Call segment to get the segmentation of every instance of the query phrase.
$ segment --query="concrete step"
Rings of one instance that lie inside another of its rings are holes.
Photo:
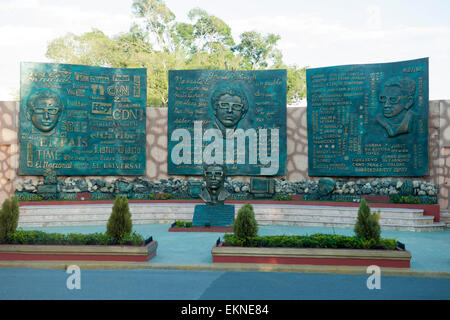
[[[303,206],[299,205],[254,204],[255,217],[260,225],[282,225],[315,226],[349,228],[353,228],[356,221],[358,207]],[[92,205],[80,205],[24,206],[20,207],[19,227],[102,225],[106,225],[112,210],[112,204],[94,204]],[[138,224],[161,223],[171,223],[177,220],[192,221],[195,203],[176,203],[172,204],[166,203],[160,203],[146,204],[129,204],[133,223]],[[423,216],[423,210],[391,208],[380,208],[380,227],[384,230],[428,231],[441,230],[445,228],[445,223],[433,223],[433,216]],[[236,214],[243,204],[235,204],[235,214]]]
[[[269,215],[292,214],[298,215],[331,216],[356,216],[359,208],[333,207],[325,206],[319,207],[294,205],[290,206],[283,205],[277,206],[273,204],[270,208],[266,205],[254,205],[256,214]],[[29,216],[44,215],[49,213],[53,214],[58,211],[66,215],[71,215],[75,214],[79,215],[110,214],[112,210],[112,205],[89,205],[87,210],[85,205],[69,205],[64,207],[56,206],[27,206],[21,207],[20,216]],[[182,213],[192,213],[196,204],[175,204],[171,206],[163,204],[156,205],[140,204],[130,204],[130,209],[132,213],[166,213],[168,214],[173,213],[177,214]],[[418,218],[423,216],[423,210],[415,209],[380,208],[380,218]],[[242,204],[235,204],[236,213],[240,208]]]
[[[351,223],[356,223],[357,218],[356,216],[344,215],[340,216],[334,215],[299,215],[293,214],[273,215],[269,216],[265,215],[255,214],[256,221],[272,220],[273,221],[307,221],[328,222]],[[434,217],[430,216],[424,216],[420,217],[416,217],[412,218],[407,217],[403,218],[380,218],[379,222],[382,225],[394,224],[409,225],[428,225],[433,224]]]
[[[450,210],[441,210],[440,217],[440,221],[444,223],[445,223],[447,228],[450,228]]]

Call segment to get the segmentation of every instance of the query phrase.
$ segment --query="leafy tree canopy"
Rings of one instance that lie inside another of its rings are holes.
[[[121,68],[147,68],[147,102],[149,106],[166,107],[168,102],[168,71],[179,69],[213,69],[240,70],[287,69],[287,99],[288,103],[295,102],[306,96],[305,76],[305,68],[300,68],[295,65],[288,66],[283,63],[281,51],[276,47],[281,36],[274,34],[263,35],[255,31],[242,32],[238,45],[233,38],[230,28],[224,21],[200,8],[194,8],[188,12],[190,23],[176,21],[175,15],[166,5],[163,0],[133,0],[132,9],[135,20],[129,31],[112,36],[105,35],[101,30],[95,29],[80,35],[69,33],[52,41],[47,48],[46,56],[55,62]]]

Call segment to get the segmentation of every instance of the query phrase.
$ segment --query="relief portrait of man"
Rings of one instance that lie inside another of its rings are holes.
[[[53,130],[56,126],[61,117],[64,106],[58,94],[53,91],[47,89],[43,89],[35,92],[30,96],[27,102],[26,107],[27,118],[31,121],[34,127],[38,130],[44,133],[48,133]]]
[[[235,130],[239,123],[245,116],[249,108],[247,97],[243,90],[235,86],[218,87],[213,93],[211,97],[211,104],[215,118],[215,125],[222,133],[223,137],[226,137],[226,130],[229,129]]]
[[[408,77],[400,76],[398,77],[394,77],[385,82],[379,95],[379,100],[381,111],[376,118],[378,123],[385,129],[389,137],[395,137],[403,134],[407,134],[412,131],[416,115],[413,110],[415,102],[415,98],[416,84],[414,80]]]

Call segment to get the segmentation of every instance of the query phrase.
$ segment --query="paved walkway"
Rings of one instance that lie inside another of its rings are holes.
[[[450,279],[381,276],[380,289],[369,290],[366,286],[368,275],[314,274],[267,272],[196,271],[167,270],[81,270],[80,289],[69,290],[66,285],[67,280],[70,275],[61,270],[2,268],[0,272],[0,300],[17,299],[40,299],[44,300],[61,299],[94,299],[107,300],[111,299],[156,300],[236,300],[329,300],[334,299],[345,300],[400,299],[404,300],[417,299],[450,299]]]
[[[224,233],[188,233],[168,232],[169,224],[153,224],[151,225],[134,225],[134,230],[146,237],[153,236],[159,245],[156,258],[144,263],[125,263],[121,264],[88,262],[80,263],[81,273],[81,290],[69,290],[66,286],[68,275],[64,270],[69,263],[62,262],[58,263],[52,262],[45,263],[29,262],[24,264],[16,263],[0,262],[0,300],[15,299],[109,299],[206,300],[210,299],[225,300],[231,299],[236,300],[248,299],[257,300],[273,299],[292,300],[325,299],[450,299],[450,230],[424,233],[393,231],[382,231],[382,237],[395,238],[405,244],[412,254],[411,271],[382,269],[381,290],[368,290],[366,283],[369,276],[362,267],[324,267],[260,265],[242,265],[212,264],[211,249],[218,238],[223,238]],[[260,226],[259,234],[296,234],[329,233],[352,235],[352,229],[343,229],[283,226]],[[105,226],[84,226],[82,227],[67,227],[33,228],[49,232],[76,233],[105,232]],[[107,268],[123,270],[94,270]],[[34,269],[26,268],[27,264]]]

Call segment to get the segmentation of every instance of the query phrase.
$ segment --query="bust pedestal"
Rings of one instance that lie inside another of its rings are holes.
[[[196,205],[194,211],[193,222],[193,226],[208,226],[215,227],[219,226],[223,227],[227,227],[232,225],[234,220],[234,214],[235,212],[234,205],[226,205],[222,204],[212,205],[207,204],[203,205]]]

